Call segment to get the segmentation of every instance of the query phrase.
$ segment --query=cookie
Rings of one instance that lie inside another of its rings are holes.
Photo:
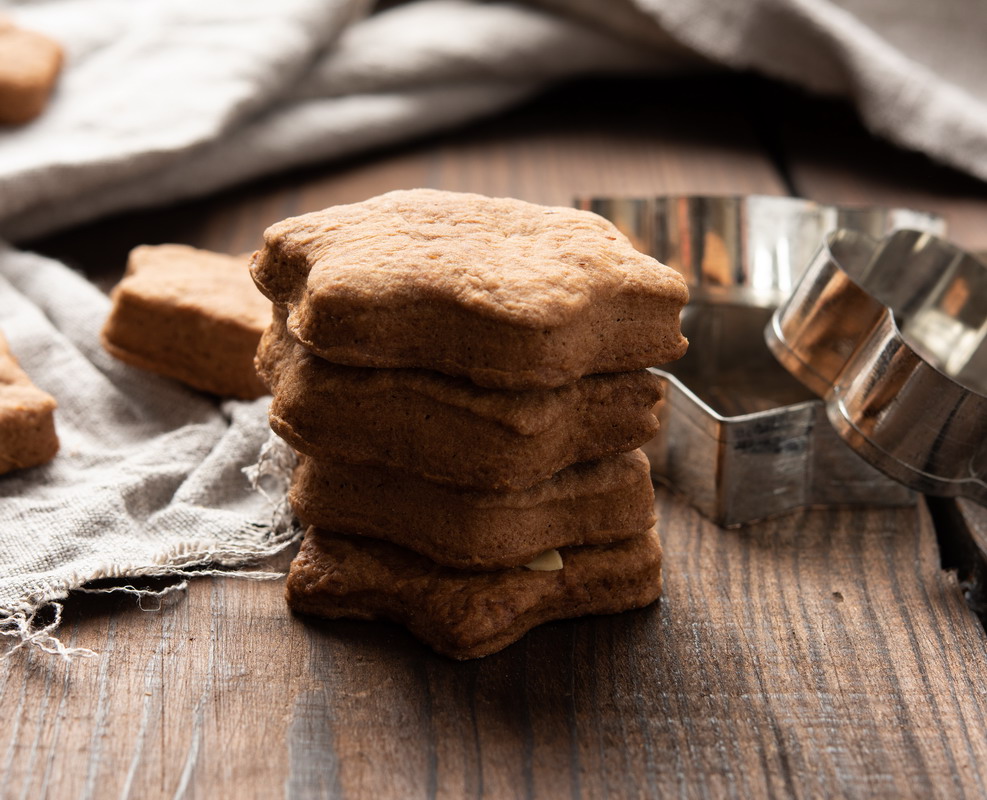
[[[365,368],[334,365],[310,353],[286,333],[284,311],[275,307],[274,321],[261,340],[256,361],[258,372],[274,395],[270,413],[271,428],[297,450],[317,458],[393,467],[410,471],[434,481],[473,488],[524,489],[548,478],[565,466],[636,448],[653,437],[659,425],[652,409],[661,396],[661,379],[645,370],[586,377],[558,389],[517,391],[484,389],[465,380],[426,370]]]
[[[255,372],[254,358],[260,337],[271,318],[271,305],[254,287],[247,268],[248,257],[226,255],[175,244],[136,247],[130,254],[125,278],[112,291],[113,306],[102,332],[103,345],[111,354],[129,364],[183,382],[195,388],[221,396],[251,399],[266,394],[266,388]]]
[[[58,451],[59,445],[54,423],[55,399],[34,385],[11,353],[6,339],[0,333],[0,475],[17,469],[35,466],[46,463],[52,459]]]
[[[43,111],[56,81],[62,65],[62,49],[56,42],[41,34],[21,29],[4,19],[0,19],[0,123],[21,124],[36,118]]]
[[[655,529],[616,544],[563,549],[560,553],[563,567],[554,571],[534,571],[521,567],[482,574],[444,567],[395,545],[371,540],[359,540],[310,527],[287,578],[287,601],[294,611],[331,618],[386,619],[396,621],[440,653],[462,660],[490,655],[517,640],[532,628],[548,621],[591,614],[607,614],[647,606],[661,594],[661,546]]]
[[[588,211],[540,206],[518,200],[419,189],[393,192],[365,201],[288,219],[267,228],[264,248],[254,255],[251,271],[259,287],[273,302],[289,307],[288,329],[306,348],[330,361],[354,366],[421,368],[462,376],[481,386],[518,390],[562,386],[588,374],[633,371],[679,358],[688,346],[679,329],[679,313],[689,296],[683,279],[673,270],[640,253],[610,222]]]
[[[526,490],[503,492],[461,489],[437,484],[409,473],[387,468],[351,465],[302,457],[288,496],[297,516],[305,524],[341,532],[383,539],[420,553],[441,564],[467,569],[494,569],[525,564],[545,550],[564,546],[612,542],[631,537],[655,524],[654,497],[647,458],[639,450],[573,466]]]

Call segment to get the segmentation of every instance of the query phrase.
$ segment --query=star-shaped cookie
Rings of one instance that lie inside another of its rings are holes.
[[[513,389],[546,388],[564,385],[588,374],[630,371],[678,359],[688,346],[679,329],[678,314],[689,297],[684,281],[675,271],[638,252],[611,223],[590,212],[470,194],[418,189],[392,192],[360,203],[335,207],[276,223],[265,232],[265,246],[253,257],[252,272],[257,285],[273,302],[287,307],[289,332],[311,351],[334,363],[374,367],[419,367],[466,377],[484,387]]]

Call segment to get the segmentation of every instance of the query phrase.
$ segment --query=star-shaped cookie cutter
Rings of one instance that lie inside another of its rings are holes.
[[[840,230],[829,234],[790,297],[774,315],[765,335],[769,348],[788,371],[824,400],[828,419],[841,438],[858,454],[895,480],[926,494],[966,497],[987,505],[987,264],[932,234],[911,230],[895,231],[881,240],[854,231]]]
[[[789,295],[826,232],[843,226],[878,234],[907,226],[942,232],[945,226],[939,216],[905,209],[842,207],[783,197],[743,196],[733,197],[669,196],[646,198],[578,198],[575,204],[611,219],[639,248],[684,274],[693,298],[682,314],[682,330],[690,340],[690,350],[682,360],[653,370],[665,383],[665,397],[657,412],[662,423],[658,435],[643,447],[652,462],[652,476],[686,498],[705,515],[722,526],[736,526],[814,505],[904,505],[914,502],[915,494],[870,466],[845,445],[828,422],[826,405],[787,373],[765,346],[764,331],[773,311]]]
[[[764,345],[763,332],[773,310],[739,306],[709,305],[687,307],[682,320],[683,331],[690,340],[690,350],[680,362],[651,370],[663,379],[665,396],[657,412],[661,425],[658,435],[642,447],[651,461],[652,476],[681,494],[709,518],[723,526],[731,527],[790,512],[801,507],[860,504],[898,506],[914,503],[914,493],[880,473],[844,445],[828,421],[825,405],[783,370]]]

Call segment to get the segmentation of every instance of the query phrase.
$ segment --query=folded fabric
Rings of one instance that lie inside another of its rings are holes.
[[[285,168],[332,159],[468,121],[517,103],[555,80],[580,74],[674,72],[715,67],[754,71],[816,91],[847,97],[874,132],[987,180],[987,85],[980,79],[987,68],[987,11],[968,0],[938,2],[857,0],[836,4],[822,0],[613,0],[529,0],[529,5],[465,0],[416,0],[368,16],[369,0],[215,0],[206,4],[192,0],[0,0],[0,11],[64,43],[69,59],[47,113],[29,125],[0,131],[0,235],[18,241],[116,211],[165,203],[203,194]]]
[[[494,112],[532,94],[549,80],[582,71],[638,70],[668,63],[669,57],[542,11],[505,3],[480,4],[466,0],[428,0],[401,6],[346,28],[370,8],[366,0],[213,0],[207,4],[190,0],[54,0],[14,5],[8,11],[20,25],[43,31],[67,46],[67,66],[50,108],[34,124],[0,133],[0,234],[16,241],[109,213],[203,194],[252,177],[408,138]]]

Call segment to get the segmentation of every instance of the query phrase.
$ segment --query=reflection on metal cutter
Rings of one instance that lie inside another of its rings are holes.
[[[789,300],[779,309],[767,331],[768,344],[781,363],[815,393],[825,398],[829,421],[854,451],[895,479],[923,493],[968,497],[987,505],[987,264],[934,236],[920,231],[897,231],[880,241],[856,232],[840,230],[829,235]]]
[[[804,506],[846,504],[899,505],[914,502],[914,494],[867,464],[845,445],[828,422],[825,405],[789,375],[773,358],[763,339],[773,309],[786,298],[827,232],[842,226],[880,235],[895,228],[910,227],[941,232],[945,225],[939,216],[903,209],[835,207],[784,197],[717,197],[673,196],[652,198],[586,198],[575,203],[613,220],[638,248],[685,274],[693,299],[683,313],[683,331],[690,340],[690,352],[680,361],[654,371],[665,379],[666,396],[660,408],[661,432],[643,448],[651,460],[653,477],[686,496],[702,513],[721,525],[733,526],[785,513]]]
[[[694,302],[729,302],[773,308],[785,300],[827,233],[837,229],[857,230],[879,238],[893,229],[909,228],[943,234],[946,227],[941,217],[925,212],[896,208],[833,206],[795,198],[751,195],[722,197],[700,196],[669,196],[645,198],[577,198],[576,205],[610,219],[632,242],[637,249],[678,270],[686,279]]]

